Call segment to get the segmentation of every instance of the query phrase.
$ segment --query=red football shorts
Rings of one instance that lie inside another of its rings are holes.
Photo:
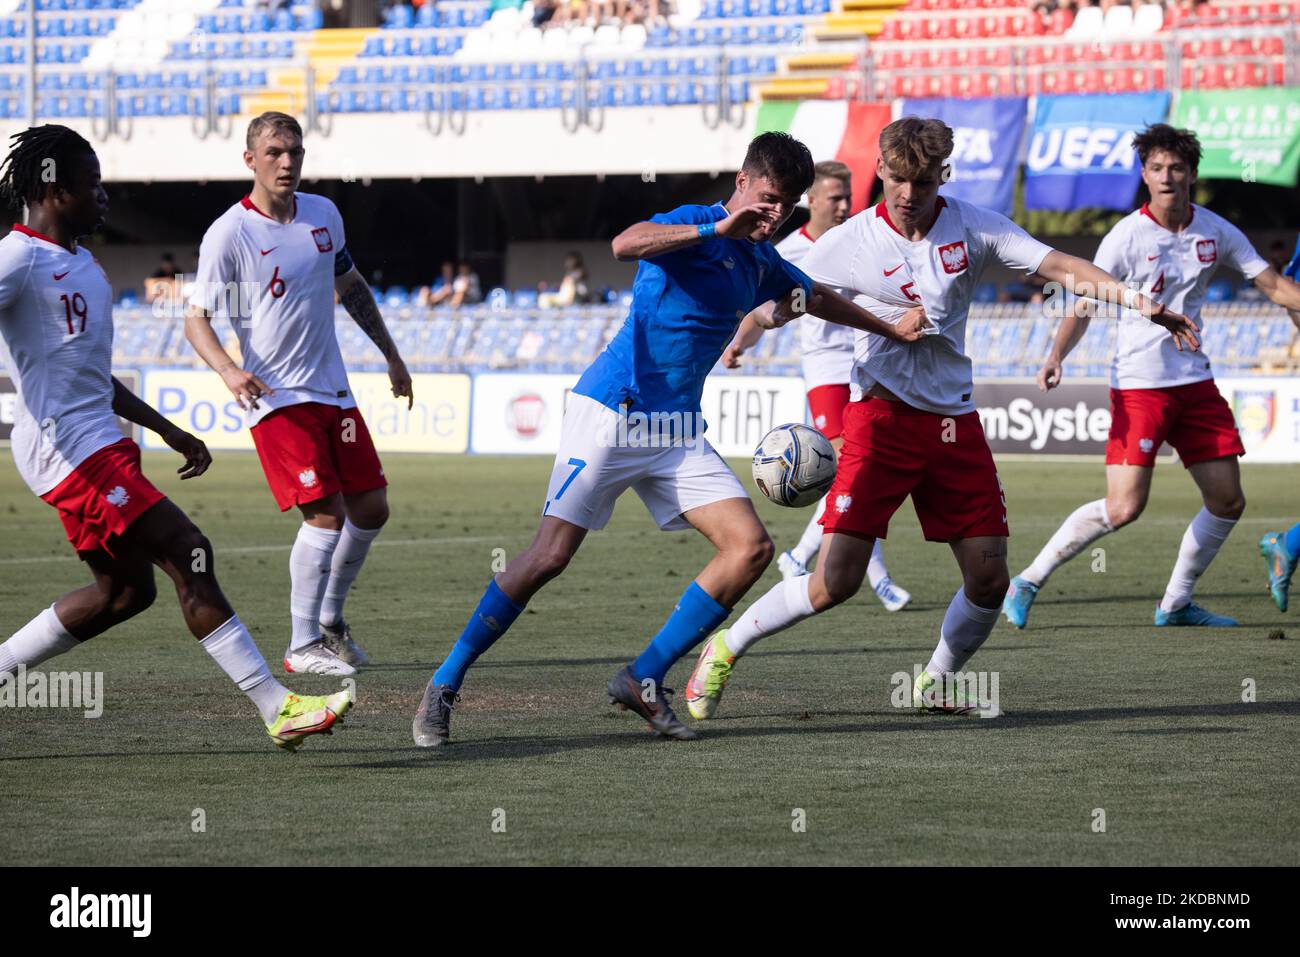
[[[1176,450],[1185,468],[1201,462],[1245,453],[1231,409],[1212,379],[1179,386],[1155,389],[1110,389],[1112,421],[1106,451],[1106,464],[1154,467],[1161,444],[1167,442]]]
[[[1005,498],[978,414],[941,415],[918,410],[903,403],[871,398],[849,404],[845,411],[845,429],[836,478],[828,496],[822,522],[825,532],[853,533],[865,537],[886,539],[889,520],[910,494],[926,540],[947,542],[972,537],[1009,535]]]
[[[844,411],[850,400],[850,386],[846,383],[820,386],[809,391],[807,395],[813,426],[817,429],[828,439],[833,439],[842,435],[844,430],[843,423]]]
[[[339,492],[349,496],[388,485],[366,424],[356,407],[345,409],[321,403],[301,403],[275,410],[262,419],[250,431],[271,491],[281,511],[328,497]]]
[[[145,511],[166,497],[142,474],[140,449],[131,438],[124,438],[95,452],[53,489],[40,498],[57,509],[68,538],[77,552],[102,551],[114,556],[112,539],[123,534]]]

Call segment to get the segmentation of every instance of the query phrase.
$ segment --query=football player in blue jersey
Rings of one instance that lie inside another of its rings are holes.
[[[697,736],[673,714],[663,682],[670,666],[716,629],[767,567],[774,548],[744,488],[702,434],[701,399],[704,382],[747,313],[760,306],[789,317],[811,311],[825,319],[908,343],[922,337],[926,319],[916,308],[895,325],[880,320],[783,260],[769,242],[814,179],[814,162],[806,146],[787,134],[770,132],[753,139],[727,203],[683,206],[629,227],[612,241],[613,254],[621,261],[639,261],[629,315],[620,331],[580,378],[565,410],[561,440],[536,535],[531,545],[490,582],[458,640],[425,689],[412,726],[416,745],[433,748],[447,743],[452,709],[468,667],[509,628],[535,593],[564,570],[589,531],[604,528],[621,493],[633,488],[663,531],[697,528],[717,550],[711,560],[688,586],[665,623],[636,660],[619,671],[609,683],[610,702],[640,714],[659,735],[680,740]]]

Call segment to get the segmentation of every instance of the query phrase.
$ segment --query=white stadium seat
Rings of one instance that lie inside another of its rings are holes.
[[[1099,7],[1091,6],[1079,10],[1071,26],[1066,32],[1066,36],[1073,38],[1091,38],[1100,36],[1104,29],[1104,20],[1102,12]]]
[[[1104,20],[1104,32],[1108,39],[1115,40],[1125,39],[1131,36],[1133,32],[1133,12],[1131,6],[1117,4],[1106,12]]]
[[[1146,36],[1153,35],[1159,32],[1163,26],[1163,8],[1160,4],[1152,3],[1146,3],[1139,7],[1134,15],[1133,24],[1133,35]]]

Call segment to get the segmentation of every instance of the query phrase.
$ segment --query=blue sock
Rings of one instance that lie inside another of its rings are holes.
[[[724,608],[693,581],[680,598],[673,613],[667,620],[659,632],[632,665],[632,674],[639,681],[651,679],[661,686],[671,665],[706,638],[730,615],[730,609]]]
[[[1289,558],[1293,560],[1300,556],[1300,523],[1297,523],[1285,533],[1283,541]]]
[[[446,684],[458,691],[471,664],[498,639],[503,635],[523,610],[522,606],[517,606],[492,580],[450,653],[435,673],[432,680],[432,684]]]

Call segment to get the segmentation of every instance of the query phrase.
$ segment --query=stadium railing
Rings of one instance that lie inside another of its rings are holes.
[[[385,308],[392,334],[413,372],[477,372],[496,371],[577,373],[587,366],[622,325],[627,307],[621,303],[548,309],[482,304],[459,309]],[[1292,374],[1300,371],[1300,344],[1293,326],[1283,311],[1267,302],[1209,303],[1204,310],[1204,348],[1219,375]],[[1036,375],[1060,318],[1044,314],[1041,304],[994,303],[973,306],[967,329],[967,347],[978,377]],[[184,336],[182,319],[176,315],[156,315],[148,306],[115,309],[115,363],[120,367],[203,367]],[[738,374],[799,375],[800,366],[798,329],[789,326],[763,336]],[[1065,368],[1069,376],[1106,376],[1115,346],[1116,322],[1095,319]],[[380,354],[356,324],[339,309],[335,326],[346,362],[355,371],[382,371],[386,366]],[[220,319],[215,326],[229,348],[235,348],[233,330]]]

